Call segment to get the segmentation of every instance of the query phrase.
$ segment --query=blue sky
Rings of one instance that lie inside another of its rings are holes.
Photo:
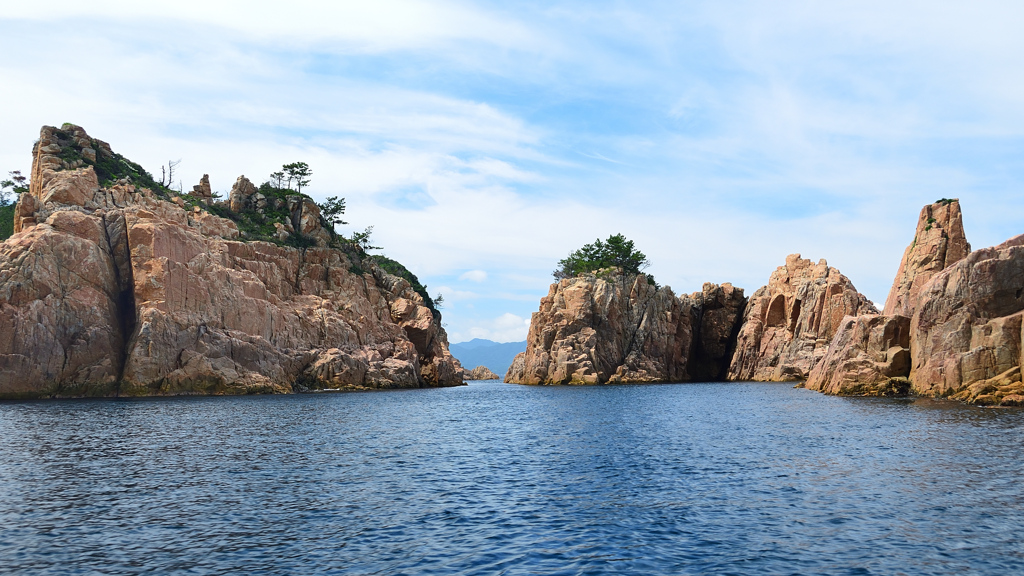
[[[314,171],[310,195],[347,197],[349,231],[373,225],[375,244],[418,274],[432,293],[445,295],[444,320],[453,343],[479,337],[502,341],[521,340],[558,260],[584,243],[622,232],[650,257],[652,275],[679,293],[697,291],[705,281],[732,282],[752,293],[791,252],[829,261],[881,306],[922,205],[943,197],[960,197],[968,239],[979,249],[1024,232],[1024,7],[1018,2],[654,2],[289,2],[50,2],[0,9],[0,70],[7,82],[0,94],[0,170],[29,169],[31,144],[42,124],[76,123],[151,170],[178,158],[186,189],[209,172],[214,189],[226,192],[239,173],[260,181],[286,161],[306,160]]]

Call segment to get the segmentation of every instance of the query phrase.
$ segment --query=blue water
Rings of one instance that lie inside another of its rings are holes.
[[[527,387],[486,382],[450,389],[285,396],[56,401],[0,404],[0,573],[57,574],[824,574],[1007,574],[1024,572],[1024,411],[980,409],[947,402],[834,398],[777,384],[693,384],[598,387]]]

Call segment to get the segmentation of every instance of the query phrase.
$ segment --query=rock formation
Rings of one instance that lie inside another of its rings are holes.
[[[886,396],[903,395],[909,392],[910,385],[907,377],[910,371],[910,318],[898,315],[888,316],[876,314],[849,316],[844,318],[824,357],[812,370],[806,383],[806,388],[830,394],[847,395]]]
[[[786,258],[786,264],[772,273],[768,285],[756,291],[747,304],[728,374],[728,380],[789,381],[804,380],[826,352],[844,317],[878,312],[872,303],[855,289],[850,280],[822,259],[816,265],[794,253]]]
[[[946,396],[980,404],[1024,404],[1024,387],[1021,383],[1022,319],[1024,312],[1024,234],[994,247],[977,250],[936,275],[920,289],[911,328],[912,389],[919,394]]]
[[[499,379],[500,376],[484,366],[478,366],[470,370],[466,370],[464,374],[464,380],[488,380]]]
[[[690,368],[703,375],[720,375],[727,362],[730,338],[745,301],[742,290],[727,284],[720,286],[706,284],[702,293],[677,298],[668,287],[656,288],[645,275],[626,276],[610,268],[599,272],[561,280],[551,286],[548,296],[542,298],[540,308],[532,317],[526,351],[517,355],[505,378],[506,382],[529,384],[594,384],[636,382],[677,382],[691,379]]]
[[[957,199],[943,199],[922,208],[913,241],[905,251],[883,311],[885,315],[913,316],[915,303],[922,288],[934,275],[967,256],[972,251],[964,233],[960,205]]]
[[[959,200],[943,199],[922,208],[917,224],[914,239],[905,251],[882,315],[870,315],[846,319],[830,344],[826,356],[809,376],[806,387],[826,393],[848,395],[891,395],[909,393],[910,357],[910,319],[918,305],[920,292],[936,274],[965,257],[971,251],[963,230]]]
[[[208,174],[204,174],[199,183],[193,187],[192,195],[207,202],[212,201],[212,189],[210,183]]]
[[[439,317],[406,280],[383,272],[356,249],[322,246],[292,247],[265,242],[240,242],[238,225],[197,205],[181,207],[124,176],[101,186],[97,173],[112,179],[111,166],[134,166],[74,125],[44,127],[34,153],[30,191],[22,195],[15,212],[16,234],[0,246],[0,397],[290,392],[294,389],[441,386],[462,384],[462,368],[447,351],[447,339]],[[320,239],[331,234],[312,222],[317,214],[302,201],[291,207],[295,228]],[[251,190],[240,177],[238,196],[251,201]]]

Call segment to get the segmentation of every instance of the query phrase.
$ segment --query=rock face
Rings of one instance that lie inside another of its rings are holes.
[[[922,287],[929,282],[934,275],[967,256],[971,250],[963,229],[960,205],[957,199],[944,199],[930,205],[923,207],[918,220],[914,240],[905,251],[883,311],[885,315],[912,316]]]
[[[702,293],[677,298],[668,287],[656,288],[643,274],[631,278],[611,269],[553,283],[548,295],[541,300],[540,310],[533,315],[525,352],[517,355],[505,378],[506,382],[526,384],[594,384],[636,382],[675,382],[691,380],[691,367],[699,374],[720,374],[727,363],[729,340],[745,301],[742,290],[727,284],[721,286],[706,284]]]
[[[109,146],[92,139],[80,128],[66,125],[61,129],[44,127],[34,160],[30,192],[22,195],[15,212],[17,233],[0,246],[0,397],[290,392],[294,389],[444,386],[462,384],[462,368],[450,354],[440,319],[405,280],[386,273],[356,254],[329,247],[294,248],[263,242],[237,243],[238,230],[234,223],[196,207],[186,210],[126,181],[101,189],[93,165],[68,168],[51,160],[62,152],[59,141],[109,154]]]
[[[903,395],[909,392],[910,385],[907,377],[910,371],[910,318],[903,316],[890,316],[871,314],[844,318],[824,357],[812,370],[805,387],[829,394],[848,395],[885,396]]]
[[[689,298],[693,303],[694,327],[699,328],[695,333],[694,343],[689,362],[689,371],[693,381],[720,381],[726,379],[730,362],[734,352],[743,314],[747,301],[743,294],[743,289],[734,287],[729,283],[725,283],[720,286],[712,283],[705,283],[701,292],[691,294]]]
[[[499,379],[500,376],[484,366],[478,366],[470,370],[465,371],[464,376],[464,380],[488,380]]]
[[[854,395],[893,395],[909,393],[910,357],[910,319],[919,303],[921,291],[936,274],[965,257],[971,251],[963,230],[959,200],[944,199],[922,208],[917,224],[914,240],[906,249],[886,303],[883,316],[871,315],[845,319],[831,343],[824,359],[811,373],[806,387],[831,394]]]
[[[771,275],[768,285],[756,291],[747,304],[728,374],[728,380],[785,381],[804,380],[827,351],[828,346],[845,317],[878,312],[868,299],[857,291],[849,279],[834,268],[829,267],[824,259],[815,264],[795,254],[787,257],[785,266],[780,267]]]
[[[914,391],[920,394],[944,396],[981,404],[1018,404],[1024,401],[1024,387],[1021,383],[1022,319],[1024,312],[1024,234],[997,246],[976,251],[937,274],[922,288],[911,324],[911,347],[912,367],[910,377]]]

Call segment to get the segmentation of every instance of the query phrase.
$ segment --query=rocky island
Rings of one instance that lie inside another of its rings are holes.
[[[439,314],[414,276],[392,260],[370,257],[356,244],[337,236],[310,197],[268,185],[259,187],[240,175],[225,202],[213,199],[207,176],[188,194],[175,193],[157,184],[149,174],[76,125],[43,128],[34,147],[29,191],[21,195],[14,211],[14,235],[0,246],[0,398],[136,395],[284,393],[307,390],[443,386],[462,385],[463,369],[450,353]]]
[[[481,365],[464,371],[464,379],[468,381],[501,379],[501,377],[485,366]]]
[[[972,252],[964,234],[959,200],[942,199],[922,209],[911,245],[906,249],[884,309],[880,312],[846,277],[822,260],[815,264],[794,254],[748,299],[730,284],[705,284],[702,293],[677,296],[667,287],[658,288],[643,273],[625,273],[621,267],[570,274],[561,273],[532,317],[526,352],[517,356],[504,381],[525,384],[597,384],[630,382],[731,381],[794,381],[828,394],[882,396],[913,394],[951,398],[984,405],[1024,405],[1022,322],[1024,315],[1024,234],[991,248]]]

